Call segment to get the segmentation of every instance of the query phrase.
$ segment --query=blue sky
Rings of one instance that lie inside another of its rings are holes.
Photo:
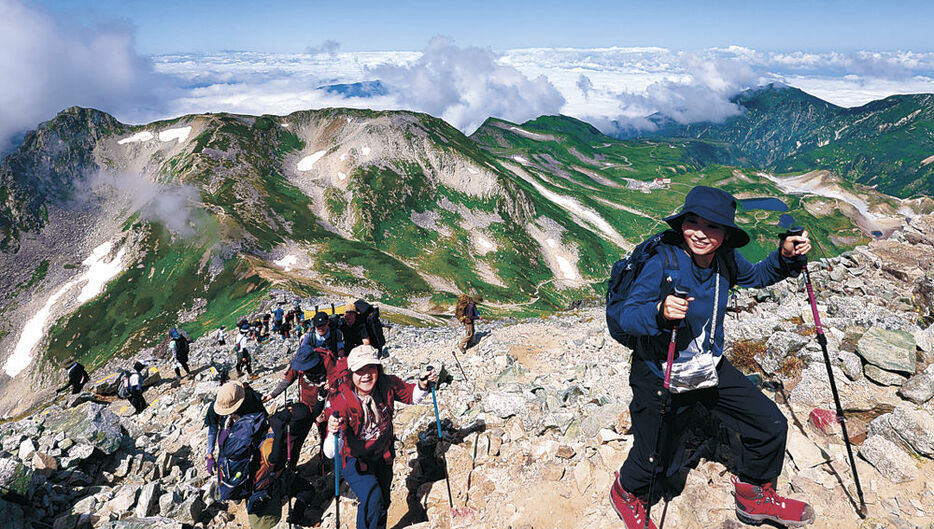
[[[860,0],[762,1],[488,1],[379,1],[335,2],[293,1],[263,2],[231,0],[178,1],[100,0],[94,2],[66,0],[41,0],[41,5],[58,16],[89,23],[118,20],[135,26],[138,51],[145,54],[239,50],[271,52],[298,52],[325,40],[338,41],[346,51],[420,50],[433,35],[447,35],[464,45],[487,46],[497,50],[531,47],[659,46],[683,51],[735,45],[770,51],[890,51],[901,50],[930,51],[933,45],[929,24],[934,18],[934,2],[914,0],[885,2]]]

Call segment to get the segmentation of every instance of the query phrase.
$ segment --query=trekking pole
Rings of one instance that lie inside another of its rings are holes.
[[[335,435],[334,446],[334,464],[335,486],[335,529],[340,529],[340,510],[339,506],[340,496],[340,464],[339,443],[340,433]],[[340,418],[339,412],[335,410],[332,412],[332,416],[338,419]]]
[[[469,379],[466,374],[458,358],[454,349],[451,350],[452,354],[454,357],[456,363],[465,381],[469,382]]]
[[[658,394],[662,399],[662,404],[659,424],[653,452],[649,459],[652,464],[652,469],[646,506],[646,516],[644,528],[648,529],[650,521],[650,512],[653,501],[653,496],[656,478],[661,441],[666,417],[668,413],[671,399],[670,384],[672,366],[676,350],[677,330],[677,320],[672,328],[667,354],[667,363],[664,376],[663,389],[659,390]],[[675,288],[673,295],[684,300],[688,297],[688,291]],[[667,500],[662,515],[667,512]]]
[[[867,518],[867,510],[857,471],[856,465],[847,431],[844,413],[836,386],[827,346],[827,340],[821,324],[813,288],[808,268],[806,255],[801,255],[796,260],[801,263],[801,268],[804,275],[806,288],[814,320],[818,343],[821,347],[836,410],[836,420],[841,426],[842,433],[846,448],[850,465],[853,473],[855,485],[859,501],[858,514],[861,518]],[[801,235],[804,229],[800,227],[791,227],[782,237]]]
[[[288,510],[288,521],[289,529],[292,529],[293,522],[292,499],[291,491],[292,487],[291,472],[292,474],[291,465],[291,446],[290,431],[291,417],[286,424],[286,450],[287,454],[286,467],[286,472],[287,480],[286,487]]]
[[[429,382],[428,385],[432,395],[438,435],[439,444],[443,440],[443,436],[435,388],[433,383]],[[443,465],[445,482],[446,484],[449,501],[449,506],[453,509],[453,500],[450,486],[446,461],[446,458],[443,451],[441,455]],[[425,367],[428,372],[433,371],[433,367],[429,365]]]

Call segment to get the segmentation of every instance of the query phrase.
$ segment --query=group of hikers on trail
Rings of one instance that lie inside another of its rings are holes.
[[[736,516],[745,523],[771,522],[786,526],[802,526],[814,522],[815,511],[805,502],[780,495],[775,488],[783,466],[788,423],[776,404],[724,357],[724,319],[732,287],[762,288],[804,272],[819,334],[823,338],[805,261],[812,246],[806,230],[785,232],[772,253],[753,264],[736,251],[750,242],[750,236],[735,223],[736,199],[724,190],[697,185],[687,195],[680,211],[663,219],[670,228],[649,238],[612,267],[606,298],[606,319],[611,336],[633,351],[629,376],[633,443],[609,490],[609,503],[628,529],[656,528],[650,512],[653,504],[670,497],[669,479],[683,470],[686,438],[693,406],[701,405],[739,436],[743,448],[731,468]],[[438,382],[438,372],[425,367],[411,383],[385,372],[381,358],[385,340],[366,323],[373,307],[360,300],[348,305],[342,318],[316,311],[279,384],[265,398],[243,381],[224,381],[207,412],[207,473],[218,475],[221,500],[246,500],[251,529],[266,529],[280,522],[283,500],[296,498],[289,522],[302,523],[306,508],[315,496],[310,486],[294,472],[304,443],[315,424],[319,435],[318,455],[334,460],[336,482],[343,478],[359,500],[356,528],[385,528],[392,480],[394,401],[412,405],[423,400]],[[459,297],[454,313],[467,332],[459,347],[463,353],[475,341],[474,325],[480,316],[473,299],[466,294]],[[244,366],[251,374],[250,339],[262,340],[267,327],[261,325],[258,335],[248,323],[237,330],[238,375]],[[298,381],[298,402],[288,401],[272,416],[264,407]],[[78,362],[69,366],[69,384],[78,391],[87,378]],[[187,348],[176,345],[172,350],[178,378],[182,367],[188,373]],[[290,324],[281,306],[271,313],[274,334]],[[216,336],[219,346],[226,343],[222,326]]]
[[[336,475],[347,483],[361,501],[357,516],[357,527],[372,529],[386,526],[392,476],[393,442],[393,403],[397,401],[408,404],[421,402],[438,379],[437,371],[424,369],[414,384],[383,372],[380,350],[373,344],[359,309],[370,309],[369,304],[360,300],[347,306],[343,318],[335,318],[318,311],[312,319],[313,332],[306,333],[276,388],[265,398],[243,381],[230,381],[221,386],[205,417],[205,424],[208,429],[206,467],[208,474],[218,474],[221,500],[246,500],[251,529],[266,529],[280,522],[283,499],[295,498],[294,506],[290,503],[289,523],[304,524],[305,511],[315,496],[311,485],[297,475],[296,468],[303,445],[313,425],[317,424],[319,437],[318,454],[334,461]],[[297,403],[290,400],[275,414],[269,415],[264,406],[297,382],[299,387]],[[243,467],[244,460],[257,453],[256,465]]]

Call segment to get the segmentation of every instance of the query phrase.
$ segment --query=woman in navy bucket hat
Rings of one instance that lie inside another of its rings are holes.
[[[630,410],[634,443],[610,490],[611,505],[629,529],[645,528],[647,502],[657,499],[647,497],[654,472],[656,485],[681,469],[688,418],[694,405],[701,404],[730,429],[740,434],[743,449],[736,465],[737,475],[733,477],[736,516],[748,524],[767,520],[784,525],[799,526],[811,523],[815,514],[807,503],[777,495],[774,486],[782,468],[788,423],[776,405],[723,357],[723,321],[732,284],[758,289],[799,273],[793,259],[811,250],[807,233],[783,239],[780,247],[758,263],[751,264],[736,249],[749,243],[749,235],[735,223],[736,199],[721,189],[699,186],[690,190],[680,211],[664,219],[674,230],[638,272],[626,297],[608,301],[607,315],[627,333],[637,339],[629,379],[633,394]],[[664,372],[671,368],[670,400],[656,464],[650,461],[660,429]],[[671,366],[666,366],[671,329],[677,327],[675,357]],[[685,299],[671,295],[675,288],[689,292]],[[658,496],[660,486],[653,487],[653,496]]]

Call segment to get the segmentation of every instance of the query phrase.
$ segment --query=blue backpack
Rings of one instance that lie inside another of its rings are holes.
[[[220,501],[247,499],[254,493],[254,475],[260,464],[259,445],[271,434],[266,415],[260,412],[243,415],[230,426],[226,436],[219,445],[218,466],[218,490]]]
[[[627,334],[618,323],[626,316],[622,312],[622,308],[628,296],[634,281],[641,272],[646,262],[659,251],[665,252],[664,275],[660,288],[660,297],[664,297],[676,287],[679,274],[679,267],[676,252],[682,237],[678,232],[669,229],[652,236],[635,247],[629,256],[616,262],[611,270],[606,297],[606,317],[608,330],[614,339],[630,349],[635,349],[636,345],[641,337]],[[731,254],[729,258],[722,259],[731,287],[736,284],[737,271],[736,263]]]

